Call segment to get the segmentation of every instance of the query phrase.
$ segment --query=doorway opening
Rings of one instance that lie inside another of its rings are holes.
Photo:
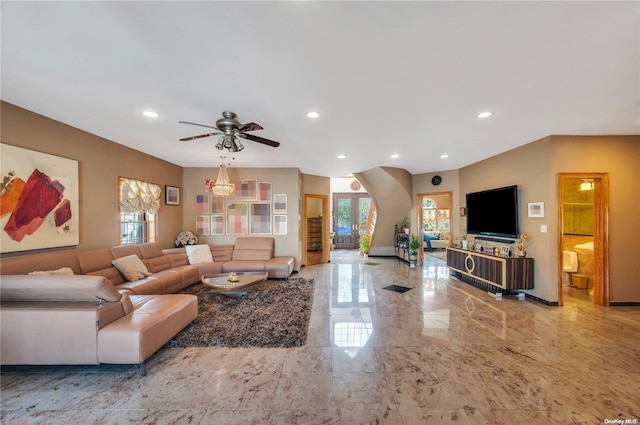
[[[453,204],[453,195],[451,191],[444,192],[420,193],[416,195],[417,215],[419,226],[421,248],[418,254],[418,263],[423,264],[424,255],[431,255],[437,258],[446,259],[446,250],[447,242],[450,238],[451,224],[451,211]]]
[[[366,231],[367,222],[371,205],[371,199],[367,193],[333,193],[333,228],[335,232],[334,244],[336,249],[359,249],[359,238],[361,233]]]
[[[307,266],[329,262],[329,238],[327,217],[329,216],[328,196],[324,195],[310,194],[304,194],[304,221],[303,242],[304,264]]]
[[[559,173],[558,178],[558,299],[560,307],[567,301],[574,303],[587,303],[602,306],[609,306],[609,258],[608,235],[609,183],[607,173]]]

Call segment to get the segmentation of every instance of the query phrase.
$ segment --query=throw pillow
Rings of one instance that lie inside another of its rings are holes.
[[[151,275],[144,264],[137,255],[133,254],[112,261],[112,263],[124,276],[128,281],[136,281],[143,278]]]
[[[69,267],[62,267],[62,268],[54,270],[42,271],[33,271],[28,273],[28,275],[74,275],[74,274],[73,270]]]
[[[212,263],[213,261],[211,250],[208,244],[201,244],[199,245],[186,245],[185,247],[188,259],[190,264],[205,263]]]

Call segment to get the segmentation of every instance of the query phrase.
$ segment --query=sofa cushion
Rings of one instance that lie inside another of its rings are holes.
[[[14,257],[2,257],[1,264],[0,273],[4,275],[11,275],[26,274],[33,271],[37,268],[40,270],[51,270],[58,269],[62,267],[70,267],[74,272],[74,274],[82,274],[75,251],[54,252],[38,254],[32,254]]]
[[[179,294],[156,296],[130,296],[135,312],[113,322],[99,331],[98,336],[98,362],[103,363],[140,363],[144,361],[187,325],[196,319],[198,311],[197,297],[193,295]]]
[[[142,257],[141,258],[150,272],[155,273],[170,269],[172,266],[168,257],[164,254],[160,245],[156,242],[152,242],[138,245]]]
[[[34,276],[24,275],[5,275],[0,282],[0,297],[3,302],[30,301],[67,301],[71,302],[90,301],[119,301],[122,295],[116,290],[111,282],[102,276],[94,276],[76,275],[72,277],[61,275]]]
[[[144,264],[137,255],[133,254],[113,260],[112,263],[125,277],[129,281],[133,282],[143,278],[151,275]]]
[[[209,245],[201,244],[203,245],[189,245],[185,246],[186,253],[190,264],[205,263],[209,263],[213,262],[212,254]]]
[[[39,271],[33,271],[28,273],[28,275],[73,275],[75,274],[72,268],[68,267],[63,267],[55,270]]]
[[[103,248],[99,249],[84,251],[78,251],[76,254],[81,273],[79,274],[98,276],[103,276],[110,280],[114,285],[118,285],[124,281],[122,274],[112,265],[111,261],[115,258],[109,248]]]

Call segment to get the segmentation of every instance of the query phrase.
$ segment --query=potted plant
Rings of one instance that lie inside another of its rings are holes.
[[[402,227],[404,230],[405,234],[409,234],[410,230],[410,222],[408,218],[408,217],[405,216],[403,219],[402,223]]]
[[[415,234],[411,234],[409,244],[409,249],[410,267],[415,267],[417,262],[417,256],[418,250],[420,247],[420,243],[418,239]]]
[[[370,247],[370,235],[367,233],[362,233],[360,236],[359,241],[360,251],[364,258],[368,258],[368,255]]]

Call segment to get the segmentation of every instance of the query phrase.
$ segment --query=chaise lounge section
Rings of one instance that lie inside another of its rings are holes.
[[[77,276],[57,275],[4,275],[0,287],[1,302],[0,306],[1,334],[0,354],[3,365],[49,365],[110,364],[135,364],[141,376],[146,372],[145,361],[162,346],[198,316],[197,297],[185,294],[129,296],[116,290],[113,284],[103,276],[81,275]]]

